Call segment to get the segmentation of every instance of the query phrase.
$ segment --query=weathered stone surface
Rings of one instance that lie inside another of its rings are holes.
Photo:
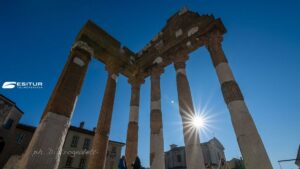
[[[151,69],[151,97],[150,128],[150,134],[151,132],[150,139],[150,169],[163,169],[165,168],[164,159],[164,145],[163,132],[162,128],[163,128],[162,120],[161,103],[160,81],[160,76],[163,72],[163,68],[158,65],[157,65]]]
[[[151,130],[151,134],[158,134],[160,131],[162,127],[162,114],[161,110],[157,109],[152,109],[150,115],[150,119],[151,123],[150,126]]]
[[[155,64],[158,56],[162,58],[164,67],[172,63],[171,57],[175,55],[184,56],[182,55],[187,55],[194,50],[204,45],[204,40],[207,34],[214,30],[218,30],[222,33],[227,32],[221,20],[208,15],[199,15],[198,13],[187,10],[183,13],[179,11],[169,18],[166,24],[158,34],[141,50],[137,53],[132,52],[131,50],[121,45],[121,43],[110,35],[100,27],[91,21],[89,21],[83,26],[75,41],[87,41],[95,49],[94,52],[95,58],[107,65],[110,59],[117,63],[120,67],[124,68],[119,72],[128,77],[133,76],[138,69],[147,74],[148,70]]]
[[[211,33],[210,33],[207,41],[206,46],[211,54],[211,58],[214,66],[216,67],[221,63],[226,63],[228,62],[226,57],[222,49],[221,44],[221,43],[223,39],[222,35],[219,31],[215,31]]]
[[[179,105],[179,109],[182,120],[185,147],[186,161],[187,169],[205,169],[204,161],[202,152],[198,133],[195,129],[191,128],[192,126],[190,125],[193,118],[195,114],[194,109],[189,83],[185,74],[179,73],[177,73],[176,78],[178,95]],[[177,71],[183,69],[185,72],[185,60],[175,58],[174,61],[174,66],[176,70]]]
[[[158,133],[151,133],[150,150],[150,169],[158,169],[156,168],[164,169],[165,167],[165,160],[163,146],[164,145],[163,134],[162,127]]]
[[[127,164],[127,168],[131,168],[131,164],[135,161],[135,159],[138,154],[138,123],[134,122],[129,122],[128,126],[127,135],[126,145],[125,154]]]
[[[244,99],[242,94],[238,85],[235,81],[230,81],[222,83],[221,87],[225,102],[227,103],[225,104],[229,104],[232,101],[238,100],[242,100]]]
[[[48,112],[43,119],[35,131],[33,136],[30,142],[18,165],[21,169],[36,168],[51,169],[58,168],[61,153],[60,155],[59,151],[63,150],[62,149],[63,144],[66,136],[69,125],[69,118],[54,112]]]
[[[130,141],[134,142],[136,146],[134,147],[137,147],[138,135],[138,123],[134,122],[129,122],[128,125],[128,127],[127,140]],[[127,141],[126,145],[128,143]],[[136,157],[135,155],[134,159]]]
[[[207,43],[207,47],[211,55],[212,60],[216,68],[218,78],[220,82],[223,95],[225,101],[228,107],[231,117],[232,122],[238,142],[241,152],[245,162],[245,167],[248,169],[272,169],[272,166],[259,134],[257,130],[254,122],[246,105],[241,91],[236,81],[235,80],[223,51],[221,45],[222,38],[220,32],[212,32],[209,38],[209,42]]]
[[[88,169],[103,169],[105,164],[108,142],[112,116],[114,101],[116,89],[116,80],[111,76],[116,73],[114,70],[108,69],[108,76],[104,95],[100,112],[100,114],[94,138],[93,137],[92,150],[97,153],[90,154],[89,160],[88,163]]]
[[[218,77],[219,80],[222,85],[225,82],[231,81],[235,81],[233,74],[231,71],[230,67],[229,67],[228,63],[223,63],[225,62],[218,64],[219,65],[215,67]]]
[[[36,130],[31,140],[29,145],[18,164],[20,169],[35,168],[39,168],[50,169],[57,168],[59,163],[60,157],[60,153],[56,153],[48,154],[49,149],[50,149],[56,152],[59,152],[62,148],[69,125],[70,117],[72,116],[76,103],[88,66],[91,57],[89,53],[83,49],[78,46],[73,48],[66,64],[46,107],[42,117],[41,121]],[[34,153],[41,151],[42,155]]]
[[[128,125],[127,134],[126,144],[125,155],[127,164],[127,168],[131,168],[131,165],[134,161],[138,154],[138,122],[139,112],[140,92],[140,87],[143,82],[144,84],[144,80],[143,76],[136,76],[134,77],[133,77],[128,80],[131,85],[131,91],[130,110],[129,121]]]
[[[52,94],[45,110],[43,116],[48,112],[56,112],[61,114],[67,117],[71,117],[71,112],[73,112],[74,107],[74,103],[76,103],[77,96],[80,94],[81,87],[90,61],[91,57],[88,53],[76,48],[74,48],[71,52],[70,56],[67,62]],[[78,65],[78,64],[73,62],[74,58],[79,58],[82,62],[86,63],[82,66]]]
[[[235,131],[240,150],[243,157],[244,158],[245,166],[250,169],[256,169],[260,168],[267,169],[272,169],[272,166],[262,141],[256,128],[255,124],[245,103],[243,100],[236,100],[229,103],[228,106],[229,111],[230,111],[232,123]]]

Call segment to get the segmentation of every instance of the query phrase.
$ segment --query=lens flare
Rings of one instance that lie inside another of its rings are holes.
[[[190,129],[188,129],[190,133],[196,132],[200,134],[202,138],[208,138],[213,132],[213,128],[216,126],[212,123],[214,123],[214,116],[211,111],[200,111],[196,109],[195,114],[194,114],[189,117],[188,128]]]
[[[209,106],[209,103],[201,104],[202,103],[196,104],[194,102],[195,107],[191,109],[188,105],[190,105],[184,101],[183,100],[184,109],[179,107],[179,109],[181,116],[181,121],[172,122],[170,122],[175,124],[174,128],[175,129],[171,131],[175,133],[182,132],[182,126],[184,131],[185,137],[188,136],[190,140],[191,138],[196,139],[195,134],[199,134],[202,139],[207,139],[212,137],[212,134],[214,137],[214,130],[218,130],[216,123],[217,120],[218,122],[217,116],[219,115],[219,111],[215,110],[215,106]],[[178,105],[172,103],[175,103],[175,101],[171,99],[168,100],[173,109],[176,110]]]
[[[207,121],[204,116],[203,116],[196,114],[192,119],[192,123],[193,127],[195,127],[197,129],[205,128],[207,125]]]

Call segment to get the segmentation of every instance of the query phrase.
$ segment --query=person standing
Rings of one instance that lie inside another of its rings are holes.
[[[125,161],[125,156],[121,156],[123,157],[119,160],[118,168],[121,169],[127,169],[126,160]]]
[[[137,156],[133,165],[132,164],[133,168],[134,169],[141,169],[141,163],[139,157]]]

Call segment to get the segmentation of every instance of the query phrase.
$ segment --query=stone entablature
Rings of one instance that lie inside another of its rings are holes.
[[[204,46],[209,36],[210,32],[218,31],[223,34],[227,31],[222,22],[221,19],[217,19],[211,15],[199,15],[198,13],[190,11],[184,9],[172,15],[163,28],[143,49],[136,53],[132,52],[131,50],[124,46],[117,40],[110,35],[105,31],[90,20],[84,25],[77,37],[75,43],[82,41],[87,43],[90,47],[94,49],[94,57],[100,61],[107,65],[112,64],[116,64],[122,68],[120,73],[127,77],[134,76],[137,72],[142,73],[149,77],[150,73],[150,70],[156,63],[157,58],[161,58],[163,67],[172,64],[172,57],[186,55],[202,46]]]

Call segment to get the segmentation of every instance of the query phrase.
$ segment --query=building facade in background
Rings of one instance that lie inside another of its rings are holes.
[[[79,127],[72,126],[70,127],[64,143],[63,149],[60,161],[59,168],[60,169],[67,169],[74,168],[72,169],[84,168],[86,167],[89,155],[87,154],[95,152],[90,151],[92,142],[94,135],[94,131],[84,129],[84,124],[85,123],[81,122]],[[118,167],[118,163],[121,156],[122,147],[126,144],[123,143],[114,141],[110,141],[109,144],[107,152],[107,158],[105,165],[105,169],[117,169]]]
[[[19,139],[21,139],[19,135],[18,136],[19,130],[22,130],[18,124],[19,121],[23,114],[23,113],[17,106],[14,102],[4,96],[0,94],[0,168],[2,168],[11,155],[17,154],[21,154],[27,146],[28,145],[23,144],[19,144]],[[23,134],[30,137],[23,138],[25,143],[27,142],[27,138],[31,137],[32,136],[31,132],[27,132],[25,129]]]
[[[224,152],[224,148],[223,146],[218,139],[214,138],[206,142],[201,144],[202,151],[204,159],[205,167],[213,169],[217,169],[222,166],[225,166],[226,160]],[[186,169],[185,152],[185,147],[183,146],[179,147],[176,145],[172,144],[169,151],[165,152],[165,161],[166,169]]]
[[[18,123],[24,113],[19,109],[15,103],[6,97],[0,94],[0,168],[3,168],[9,160],[8,165],[12,164],[19,159],[22,154],[26,149],[32,137],[36,127],[24,124]],[[94,131],[88,130],[84,128],[84,123],[82,122],[79,127],[74,126],[70,126],[64,144],[62,151],[60,153],[62,153],[60,162],[59,169],[82,169],[86,168],[88,158],[88,154],[91,153],[90,149],[94,134]],[[105,169],[117,169],[118,162],[120,158],[122,149],[124,143],[113,141],[109,141]],[[47,153],[59,153],[53,150],[49,149]]]
[[[243,160],[241,159],[234,158],[229,161],[226,161],[226,158],[224,152],[224,148],[220,141],[216,138],[215,137],[213,138],[207,142],[201,143],[202,153],[203,153],[204,161],[206,169],[246,169],[244,165]],[[174,144],[172,144],[169,151],[165,152],[165,169],[186,169],[185,152],[185,148],[184,146],[180,146],[180,147]]]
[[[243,159],[242,158],[240,159],[235,158],[231,159],[232,160],[226,162],[226,166],[227,168],[225,169],[246,169],[244,163]]]

